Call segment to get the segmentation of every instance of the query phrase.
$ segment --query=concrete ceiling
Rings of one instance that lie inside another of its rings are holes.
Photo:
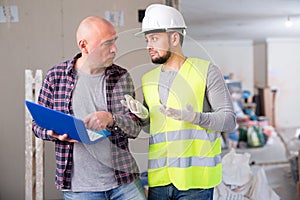
[[[300,0],[181,0],[179,6],[188,27],[187,34],[192,38],[196,40],[243,40],[264,41],[268,38],[300,38]],[[284,25],[289,15],[291,21],[294,23],[292,27],[288,28]]]

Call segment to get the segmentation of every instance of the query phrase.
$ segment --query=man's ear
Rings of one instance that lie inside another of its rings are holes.
[[[88,50],[86,46],[87,46],[87,44],[86,40],[81,40],[78,42],[78,46],[82,53],[88,53]]]
[[[180,36],[178,32],[174,32],[171,36],[171,41],[173,46],[178,46],[180,43]]]

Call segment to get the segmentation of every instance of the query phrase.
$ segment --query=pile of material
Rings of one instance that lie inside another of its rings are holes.
[[[261,168],[253,174],[249,164],[250,154],[246,153],[240,154],[236,153],[234,149],[230,149],[232,150],[224,156],[222,160],[223,168],[223,181],[215,188],[214,193],[214,200],[250,200],[265,199],[280,200],[279,196],[275,193],[269,185],[263,168]]]

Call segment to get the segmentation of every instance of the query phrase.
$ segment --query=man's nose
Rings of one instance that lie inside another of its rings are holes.
[[[117,48],[116,44],[114,43],[111,47],[110,52],[112,53],[116,53],[118,49]]]

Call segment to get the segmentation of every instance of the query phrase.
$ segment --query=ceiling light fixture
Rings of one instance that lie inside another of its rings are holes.
[[[293,26],[293,22],[291,21],[289,15],[287,19],[285,22],[285,26],[288,28],[292,27]]]

